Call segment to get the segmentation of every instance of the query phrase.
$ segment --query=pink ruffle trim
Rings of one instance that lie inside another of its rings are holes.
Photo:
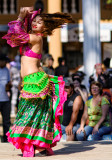
[[[63,78],[64,77],[58,77],[58,79],[59,83],[58,81],[59,87],[59,96],[60,100],[58,105],[56,109],[55,116],[55,123],[56,127],[59,131],[60,132],[59,135],[58,135],[53,139],[53,143],[57,141],[58,138],[58,142],[61,138],[62,136],[62,131],[59,117],[63,115],[63,107],[64,103],[67,99],[67,94],[64,90],[65,81],[64,83]],[[56,98],[55,96],[54,98]]]
[[[10,134],[8,131],[6,135],[8,136],[8,141],[12,143],[17,149],[24,149],[24,144],[26,144],[30,146],[33,145],[38,146],[38,148],[50,148],[50,144],[37,140],[31,140],[27,138],[21,137],[15,137],[11,138],[10,135]]]
[[[11,138],[10,135],[10,134],[8,131],[7,134],[6,134],[8,138],[8,142],[12,143],[17,149],[25,150],[24,147],[28,146],[29,147],[33,145],[37,146],[35,147],[39,149],[42,148],[50,148],[55,146],[56,145],[56,141],[57,143],[60,139],[61,138],[60,135],[57,135],[55,138],[55,142],[54,142],[51,144],[46,143],[39,140],[31,140],[27,138],[21,137],[15,137]]]

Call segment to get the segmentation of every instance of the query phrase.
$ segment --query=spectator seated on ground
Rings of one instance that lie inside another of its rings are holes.
[[[81,88],[85,88],[85,85],[82,84],[83,81],[85,76],[87,75],[83,72],[81,71],[76,71],[76,72],[72,74],[72,80],[76,79],[74,78],[79,78],[81,82]]]
[[[86,75],[84,72],[80,71],[76,71],[76,72],[72,74],[72,79],[76,78],[80,78],[82,84],[82,80],[83,82],[84,78]]]
[[[98,82],[92,82],[90,86],[90,92],[93,97],[91,99],[87,100],[85,106],[83,115],[81,120],[81,124],[80,127],[77,132],[76,137],[78,141],[89,140],[88,138],[91,134],[91,140],[98,140],[102,140],[102,136],[111,133],[111,128],[109,120],[109,110],[110,104],[108,100],[103,96],[102,95],[102,85]],[[85,123],[87,119],[88,116],[89,118],[89,124],[87,125],[85,125]]]
[[[112,128],[112,99],[111,101],[112,97],[111,94],[108,92],[103,92],[102,96],[106,97],[109,102],[110,102],[109,115],[110,123]]]
[[[86,87],[83,85],[82,87],[80,78],[73,78],[73,83],[75,92],[76,92],[80,94],[82,98],[84,103],[85,103],[88,98],[88,93]]]
[[[82,99],[80,95],[74,91],[74,89],[73,85],[68,82],[66,82],[65,85],[65,90],[67,93],[67,100],[64,105],[64,112],[62,126],[61,124],[62,129],[63,139],[69,141],[74,140],[74,136],[76,132],[79,127],[80,122],[83,112],[83,107],[82,103],[83,103]]]

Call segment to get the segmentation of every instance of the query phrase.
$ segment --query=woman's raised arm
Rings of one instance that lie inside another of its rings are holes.
[[[9,22],[8,24],[9,28],[8,33],[4,36],[2,38],[7,40],[7,43],[12,47],[20,46],[21,45],[29,42],[30,38],[28,33],[27,32],[24,27],[24,20],[27,14],[32,12],[32,8],[28,7],[24,7],[20,9],[20,13],[17,20]]]
[[[20,12],[17,20],[22,21],[23,21],[27,14],[31,14],[33,10],[33,7],[22,7],[21,9],[20,7]]]

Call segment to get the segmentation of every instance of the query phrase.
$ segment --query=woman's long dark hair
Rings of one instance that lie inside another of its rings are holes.
[[[71,15],[67,13],[66,13],[56,12],[58,13],[49,14],[43,13],[38,16],[42,17],[43,20],[45,25],[45,30],[43,32],[44,35],[52,35],[54,29],[59,28],[61,28],[63,24],[69,23],[73,23],[76,21],[73,20]]]

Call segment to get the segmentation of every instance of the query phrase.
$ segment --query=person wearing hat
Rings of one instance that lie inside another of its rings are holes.
[[[8,131],[10,127],[10,113],[11,107],[9,98],[7,92],[9,89],[9,85],[6,85],[11,83],[9,83],[10,81],[10,74],[8,68],[6,68],[6,63],[9,61],[8,56],[7,58],[4,54],[0,54],[0,110],[2,115],[3,121],[3,142],[7,142],[7,138],[6,134]]]
[[[61,127],[62,129],[63,139],[68,141],[75,140],[75,134],[80,125],[80,121],[83,113],[82,103],[83,103],[82,99],[80,95],[74,91],[74,87],[73,84],[71,84],[66,78],[65,85],[65,90],[67,93],[67,102],[66,100],[64,104],[64,108],[63,121]]]

